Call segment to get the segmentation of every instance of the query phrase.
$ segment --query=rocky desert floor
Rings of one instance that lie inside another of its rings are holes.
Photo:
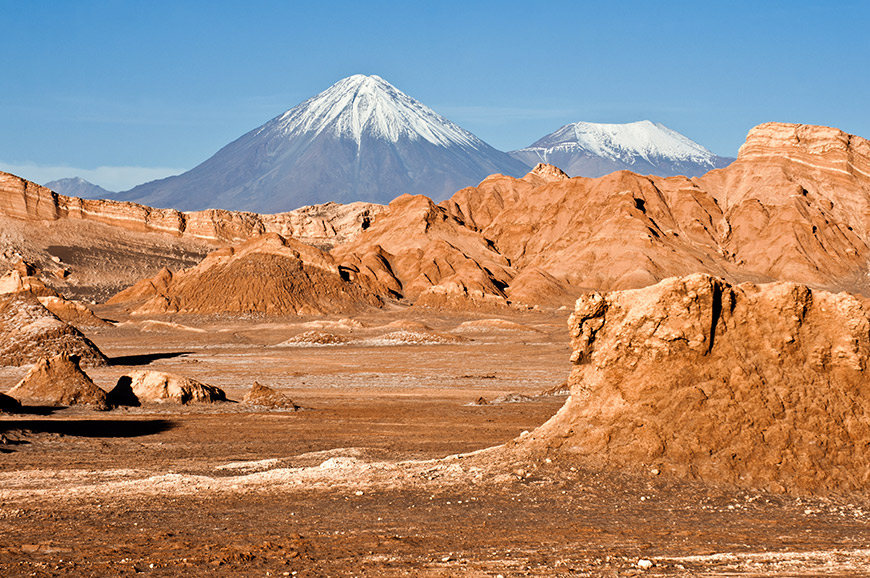
[[[109,367],[86,370],[97,384],[108,391],[126,371],[145,368],[181,374],[223,388],[230,399],[240,402],[254,381],[281,391],[303,409],[296,411],[270,409],[239,403],[145,406],[100,412],[79,408],[30,408],[29,414],[0,417],[4,453],[0,454],[0,576],[502,576],[870,576],[870,500],[859,496],[794,497],[679,480],[652,473],[642,476],[596,470],[585,465],[522,456],[499,448],[547,421],[567,400],[560,386],[570,373],[567,311],[455,316],[419,308],[397,308],[350,318],[190,317],[132,318],[107,308],[97,311],[118,324],[85,332],[112,361]],[[0,392],[10,389],[26,372],[26,368],[0,368]],[[317,345],[337,335],[345,344]]]

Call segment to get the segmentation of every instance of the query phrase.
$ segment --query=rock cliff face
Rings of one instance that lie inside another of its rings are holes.
[[[560,293],[556,281],[570,288],[623,289],[646,286],[670,276],[704,272],[735,281],[790,280],[827,288],[866,292],[870,287],[865,272],[870,264],[870,142],[826,127],[771,123],[752,129],[736,161],[726,168],[710,172],[701,178],[639,176],[629,172],[618,172],[596,179],[576,178],[542,182],[531,174],[519,180],[495,175],[474,188],[463,189],[441,205],[458,220],[488,238],[519,274],[506,288],[507,296],[519,300],[534,292],[523,286],[530,271],[539,285],[547,274],[552,293]]]
[[[352,239],[367,227],[384,206],[361,203],[342,205],[332,203],[302,208],[292,212],[270,215],[214,210],[191,213],[152,208],[125,202],[76,199],[56,194],[48,189],[0,171],[0,275],[23,258],[37,266],[44,282],[64,295],[102,300],[141,279],[155,274],[163,267],[178,269],[193,266],[214,248],[240,242],[271,232],[298,239],[324,249]]]
[[[579,299],[570,321],[574,368],[569,379],[571,397],[558,414],[527,438],[526,443],[544,448],[555,456],[571,455],[597,467],[618,467],[648,475],[653,471],[741,486],[802,493],[863,490],[870,481],[870,389],[866,377],[870,355],[870,317],[863,301],[853,296],[811,290],[804,285],[787,283],[732,285],[719,278],[698,274],[682,278],[672,278],[645,289],[587,294]]]

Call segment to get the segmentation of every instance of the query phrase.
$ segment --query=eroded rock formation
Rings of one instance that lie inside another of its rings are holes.
[[[569,380],[571,396],[559,413],[522,442],[543,448],[552,455],[572,455],[595,467],[617,467],[648,475],[651,471],[741,486],[799,493],[864,490],[870,480],[870,386],[865,375],[870,365],[870,314],[861,299],[844,293],[834,294],[793,283],[733,285],[719,278],[700,274],[668,279],[646,289],[586,294],[578,300],[570,322],[574,367]]]
[[[131,405],[136,406],[146,403],[174,403],[186,405],[192,403],[212,403],[226,400],[225,392],[219,388],[187,377],[162,372],[145,370],[139,370],[121,377],[115,387],[108,395],[109,402],[113,405]]]
[[[21,381],[6,394],[28,405],[59,406],[87,405],[100,410],[108,409],[106,398],[106,392],[97,386],[93,382],[82,370],[77,355],[60,354],[49,358],[40,358]]]
[[[113,297],[109,304],[130,303],[134,313],[143,314],[164,313],[260,313],[274,315],[312,315],[353,311],[366,307],[381,306],[382,299],[346,278],[329,255],[314,247],[274,234],[268,234],[236,247],[221,249],[212,253],[196,267],[173,274],[166,270],[162,271],[153,279],[143,281]]]
[[[106,359],[96,346],[75,328],[60,319],[43,306],[35,296],[26,290],[22,292],[0,295],[0,365],[22,365],[35,362],[41,358],[64,354],[78,356],[84,365],[106,365]]]

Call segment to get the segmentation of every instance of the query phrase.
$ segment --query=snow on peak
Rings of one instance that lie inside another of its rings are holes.
[[[457,145],[476,149],[487,146],[472,134],[437,114],[431,109],[397,89],[379,76],[367,76],[358,74],[342,79],[321,93],[292,108],[262,128],[279,132],[284,137],[307,133],[318,133],[331,130],[336,136],[353,138],[359,146],[363,134],[397,143],[402,136],[412,140],[422,139],[441,146]]]
[[[664,157],[670,159],[690,162],[709,163],[717,156],[699,144],[679,133],[668,128],[661,124],[645,120],[636,122],[623,124],[614,124],[579,122],[566,125],[549,135],[532,144],[529,148],[581,148],[590,154],[616,161],[623,161],[629,158],[642,158],[648,161]]]

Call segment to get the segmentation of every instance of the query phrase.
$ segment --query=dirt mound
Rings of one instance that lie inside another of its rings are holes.
[[[49,357],[63,353],[78,356],[84,365],[96,366],[107,364],[106,359],[96,346],[76,329],[61,320],[49,311],[29,292],[0,295],[0,365],[22,365],[35,362],[42,357]]]
[[[309,346],[318,346],[339,345],[347,343],[352,340],[347,337],[326,332],[312,330],[308,330],[276,345],[279,347],[290,346],[302,347]]]
[[[539,330],[527,326],[522,324],[507,320],[494,318],[495,319],[488,319],[474,320],[461,323],[454,331],[460,333],[497,332],[524,332],[539,333]]]
[[[520,443],[544,445],[551,453],[579,456],[595,466],[628,468],[645,472],[656,471],[755,488],[793,492],[866,491],[870,476],[870,387],[865,376],[870,363],[870,320],[861,300],[847,294],[834,294],[791,283],[731,285],[720,279],[700,274],[682,278],[672,278],[646,289],[587,295],[579,299],[570,321],[574,367],[569,380],[572,395],[559,413]]]
[[[226,248],[211,253],[196,267],[173,274],[163,270],[155,279],[143,281],[116,295],[110,300],[111,304],[130,303],[133,313],[143,314],[166,313],[259,313],[273,315],[316,315],[358,311],[367,307],[382,306],[383,300],[346,278],[329,255],[315,248],[291,239],[285,239],[276,234],[268,234],[234,248]]]
[[[404,345],[450,344],[465,341],[461,338],[456,336],[430,332],[400,330],[387,333],[383,335],[365,340],[365,343],[369,345],[381,346]]]
[[[227,400],[223,390],[214,386],[202,383],[186,377],[155,371],[140,370],[121,377],[115,387],[109,394],[109,402],[115,405],[139,405],[143,403],[176,403],[180,404],[201,403],[209,403]]]
[[[251,390],[247,393],[243,400],[244,403],[257,406],[295,410],[300,408],[291,400],[281,393],[271,388],[262,385],[255,381],[252,386]]]
[[[75,356],[63,354],[48,358],[40,358],[22,380],[6,394],[28,405],[64,406],[81,405],[89,405],[96,409],[104,410],[108,408],[106,392],[95,385],[79,366],[79,359]]]

